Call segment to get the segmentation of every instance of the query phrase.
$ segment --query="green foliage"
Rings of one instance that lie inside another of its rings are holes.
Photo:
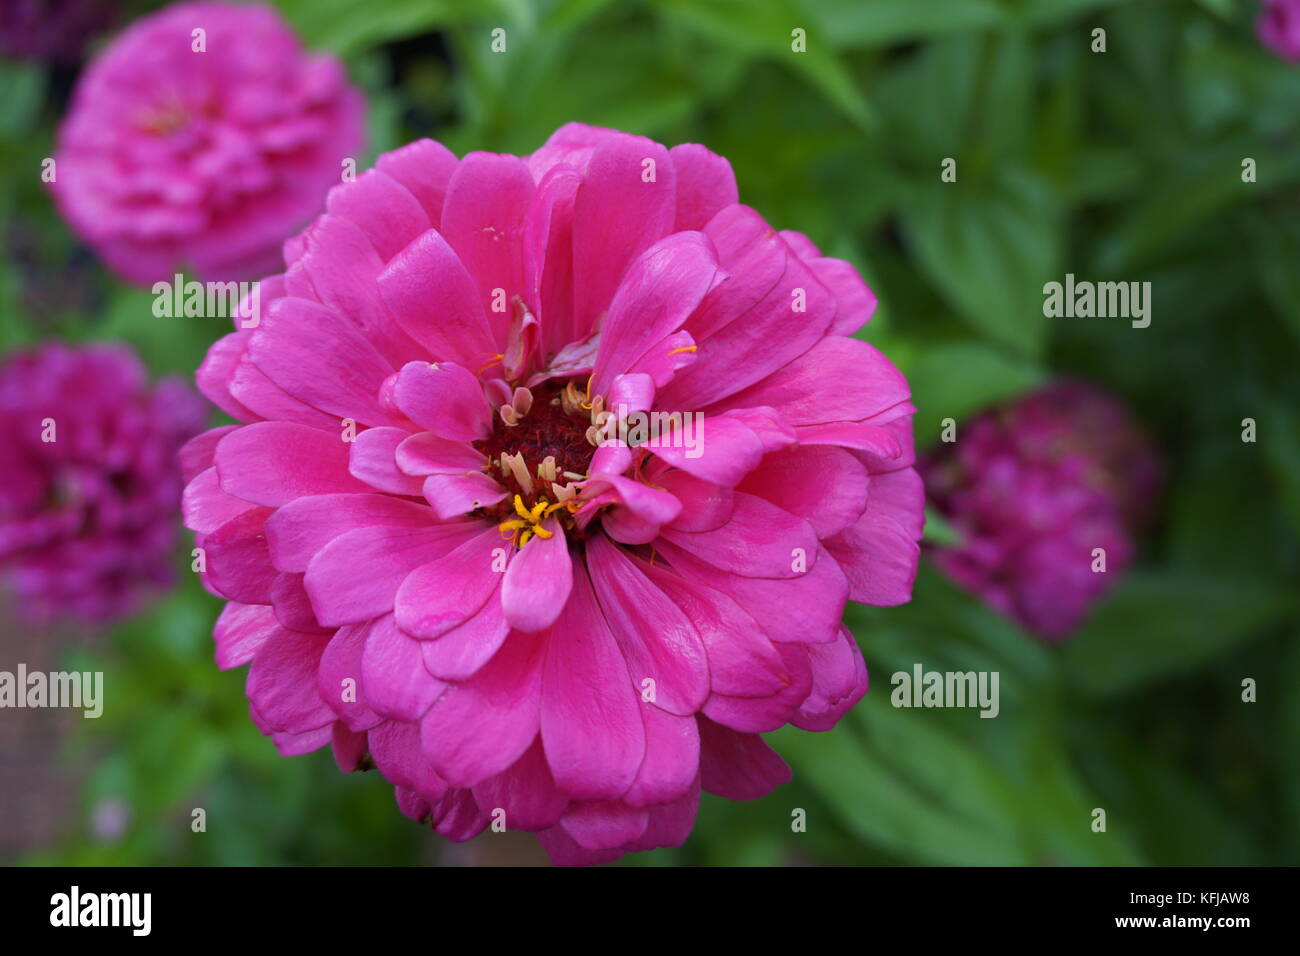
[[[1064,647],[1040,644],[923,565],[911,605],[848,612],[872,675],[869,696],[830,733],[781,730],[771,740],[794,768],[795,782],[750,805],[705,798],[695,833],[683,848],[641,856],[633,865],[830,863],[1157,864],[1300,863],[1300,650],[1300,397],[1295,370],[1300,338],[1300,72],[1258,48],[1250,3],[1105,0],[276,0],[309,46],[339,53],[369,102],[369,156],[424,135],[455,148],[529,152],[569,119],[614,126],[669,142],[701,141],[732,160],[744,203],[862,268],[882,304],[864,333],[910,376],[919,448],[936,442],[943,418],[963,419],[1060,374],[1092,378],[1123,398],[1154,434],[1167,459],[1167,485],[1135,570]],[[327,752],[284,760],[248,720],[241,673],[215,670],[209,633],[219,605],[185,572],[185,586],[70,663],[107,672],[111,696],[101,721],[85,721],[63,758],[89,769],[82,801],[62,840],[31,855],[34,863],[413,863],[431,860],[443,844],[403,818],[377,774],[340,775]],[[9,350],[47,337],[127,339],[157,373],[189,376],[225,321],[153,317],[148,292],[128,289],[85,260],[38,181],[67,95],[55,73],[0,61],[0,243],[0,347]],[[1042,285],[1069,272],[1082,279],[1153,282],[1153,325],[1138,331],[1123,320],[1044,318]],[[891,676],[920,664],[929,669],[999,673],[1001,713],[891,707]],[[130,823],[120,838],[95,838],[89,820],[106,800],[126,807]],[[957,533],[932,514],[926,543],[953,542]],[[208,833],[190,831],[193,808],[206,809]],[[1241,702],[1243,679],[1258,681],[1258,703]],[[1107,53],[1090,51],[1096,27],[1107,30]],[[1257,442],[1240,440],[1245,417],[1258,422]],[[1093,809],[1107,810],[1107,832],[1092,832]],[[956,160],[956,182],[940,181],[944,159]],[[792,813],[806,810],[807,832],[791,831]],[[1255,161],[1256,182],[1242,181],[1244,159]],[[505,29],[505,52],[492,49],[496,28]]]

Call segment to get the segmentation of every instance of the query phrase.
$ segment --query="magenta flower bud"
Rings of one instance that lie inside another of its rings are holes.
[[[78,348],[53,344],[10,356],[0,364],[0,510],[0,576],[17,597],[19,614],[35,624],[65,617],[103,626],[134,611],[149,592],[171,583],[181,483],[178,448],[204,426],[206,406],[190,388],[176,379],[149,386],[142,364],[126,346],[100,345]]]
[[[304,54],[297,39],[270,6],[199,2],[174,5],[131,24],[84,71],[60,130],[51,187],[59,208],[73,229],[118,274],[137,285],[172,279],[175,270],[193,269],[206,281],[253,279],[277,268],[281,243],[323,208],[326,191],[353,168],[362,142],[363,103],[334,58]]]
[[[983,414],[960,428],[956,443],[940,445],[922,461],[921,469],[932,502],[962,538],[960,546],[935,548],[933,560],[953,580],[1029,630],[1049,640],[1063,640],[1131,564],[1135,548],[1132,536],[1149,514],[1160,485],[1160,461],[1126,409],[1113,398],[1082,382],[1058,382]]]
[[[593,863],[686,840],[702,791],[753,800],[789,779],[789,768],[760,736],[783,725],[826,731],[867,691],[866,664],[841,619],[846,600],[889,606],[909,600],[922,524],[923,490],[914,468],[908,383],[878,350],[851,335],[871,316],[876,300],[850,264],[823,256],[804,235],[777,232],[739,199],[730,163],[699,145],[664,146],[637,136],[570,123],[530,157],[473,152],[461,159],[427,139],[379,157],[377,167],[332,193],[329,212],[286,246],[287,272],[263,282],[263,321],[217,341],[197,375],[200,389],[241,424],[195,438],[185,516],[208,554],[207,584],[230,601],[215,627],[219,665],[251,664],[247,687],[253,718],[287,755],[331,744],[342,769],[375,766],[395,785],[400,809],[459,841],[495,822],[536,833],[557,863]]]

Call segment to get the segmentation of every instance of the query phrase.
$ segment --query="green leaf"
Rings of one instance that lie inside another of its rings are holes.
[[[1000,774],[986,760],[939,727],[930,713],[892,709],[886,695],[876,690],[855,708],[851,721],[824,735],[813,735],[788,728],[773,735],[778,750],[790,760],[797,776],[804,776],[824,798],[845,827],[866,840],[919,861],[934,864],[981,865],[1026,865],[1033,862],[1018,823],[1015,797]]]
[[[309,48],[328,50],[341,55],[346,55],[388,42],[429,32],[446,25],[471,21],[483,23],[484,43],[488,40],[490,28],[495,27],[526,29],[534,17],[532,6],[525,0],[388,0],[381,4],[366,0],[274,0]]]
[[[910,371],[909,380],[912,390],[912,399],[918,410],[914,423],[918,444],[924,446],[938,439],[944,418],[951,418],[956,422],[959,436],[963,421],[993,404],[1015,397],[1038,384],[1045,376],[1039,365],[980,342],[968,341],[943,344],[923,351]]]
[[[1268,220],[1262,218],[1255,221],[1251,232],[1255,254],[1253,259],[1258,271],[1264,291],[1286,321],[1289,328],[1300,344],[1300,225],[1293,215],[1277,215]]]
[[[830,100],[860,127],[867,128],[873,120],[872,112],[855,81],[833,48],[835,32],[807,32],[805,51],[795,52],[793,48],[793,31],[805,23],[807,17],[796,0],[772,0],[759,4],[744,0],[656,0],[656,5],[672,17],[722,46],[773,59],[802,74]]]
[[[801,0],[799,5],[811,16],[823,34],[839,47],[881,46],[959,31],[977,30],[998,24],[1003,20],[1004,10],[993,0],[845,0]]]
[[[1060,213],[1054,198],[1043,182],[1028,170],[1007,168],[990,184],[963,183],[959,163],[958,183],[940,183],[937,169],[932,183],[916,187],[902,217],[906,233],[925,272],[964,319],[994,342],[1030,358],[1042,355],[1047,333],[1047,320],[1043,313],[1043,285],[1057,276],[1061,254]]]
[[[926,543],[942,546],[957,546],[961,544],[962,537],[937,510],[927,503],[925,510],[924,534],[923,539]]]
[[[1181,570],[1138,571],[1131,574],[1073,637],[1063,653],[1063,668],[1069,680],[1085,693],[1102,696],[1125,694],[1147,683],[1194,670],[1295,610],[1296,595],[1232,575],[1229,568],[1219,573]]]

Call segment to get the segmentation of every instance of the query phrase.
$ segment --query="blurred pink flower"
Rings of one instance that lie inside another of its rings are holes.
[[[181,481],[176,455],[180,446],[204,426],[206,404],[180,380],[166,380],[151,388],[138,358],[124,345],[98,345],[81,348],[54,344],[9,356],[0,366],[0,474],[0,572],[19,599],[19,613],[30,622],[46,622],[61,616],[104,625],[133,611],[149,591],[171,583]]]
[[[938,446],[920,465],[931,500],[964,539],[960,546],[936,548],[934,562],[956,582],[982,597],[988,604],[1047,640],[1068,638],[1091,607],[1127,569],[1135,553],[1131,534],[1145,521],[1160,485],[1160,464],[1151,447],[1122,404],[1088,384],[1070,381],[1055,383],[982,415],[963,427],[955,444]],[[1105,550],[1105,573],[1093,570],[1094,550]]]
[[[528,158],[475,152],[460,160],[427,139],[380,157],[377,168],[330,192],[326,214],[286,246],[287,273],[263,282],[263,323],[217,341],[197,375],[201,390],[244,425],[212,430],[187,447],[186,517],[207,553],[207,584],[230,601],[215,629],[219,665],[251,664],[247,687],[254,719],[290,755],[331,743],[344,770],[375,764],[396,787],[402,811],[458,841],[474,837],[500,808],[507,828],[536,831],[557,863],[590,863],[685,840],[693,824],[701,788],[734,799],[755,799],[789,778],[788,768],[759,736],[787,724],[826,731],[866,692],[864,659],[840,619],[846,599],[887,606],[910,599],[924,497],[913,463],[908,383],[877,349],[850,336],[870,317],[876,301],[851,265],[822,255],[804,235],[776,232],[738,199],[730,164],[697,144],[667,148],[643,138],[571,123]],[[606,409],[703,414],[698,447],[671,436],[594,446]]]
[[[1263,0],[1263,5],[1256,23],[1257,32],[1261,42],[1281,58],[1293,63],[1300,62],[1300,0]]]
[[[321,209],[322,194],[341,179],[344,159],[355,158],[362,141],[363,103],[334,58],[306,55],[272,7],[201,2],[175,5],[133,23],[87,67],[74,93],[72,105],[59,131],[53,194],[69,225],[123,278],[142,285],[171,278],[175,268],[192,268],[205,280],[221,281],[254,278],[278,268],[280,244]]]

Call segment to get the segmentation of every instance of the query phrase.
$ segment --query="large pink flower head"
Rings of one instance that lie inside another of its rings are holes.
[[[1300,61],[1300,0],[1264,0],[1256,25],[1257,32],[1261,42],[1282,59],[1295,63]]]
[[[187,450],[186,516],[206,551],[208,584],[230,601],[215,630],[221,665],[251,663],[247,687],[254,718],[287,754],[332,744],[343,768],[376,765],[396,787],[402,809],[454,839],[469,839],[500,813],[507,828],[537,831],[556,862],[593,862],[686,839],[702,788],[733,799],[758,798],[789,777],[786,765],[758,736],[787,724],[824,731],[866,692],[867,669],[841,618],[846,599],[885,605],[909,600],[924,500],[913,462],[908,385],[878,350],[850,336],[871,316],[875,299],[849,264],[822,256],[805,236],[776,232],[738,199],[730,164],[697,144],[667,148],[642,137],[569,124],[530,157],[472,153],[460,160],[427,139],[380,157],[377,168],[330,192],[326,214],[286,246],[287,272],[264,282],[262,323],[217,341],[197,376],[201,389],[241,423],[199,437]]]
[[[1132,536],[1148,516],[1161,483],[1159,459],[1125,407],[1110,396],[1085,383],[1062,380],[984,414],[962,428],[954,445],[941,445],[922,462],[922,470],[931,499],[963,538],[961,546],[937,548],[933,559],[953,580],[982,597],[988,604],[1047,640],[1067,638],[1086,614],[1131,564],[1135,552]]]
[[[0,366],[0,559],[0,576],[17,597],[20,615],[40,623],[62,615],[101,625],[132,611],[149,590],[168,584],[177,534],[176,510],[182,488],[176,454],[183,443],[202,429],[206,415],[205,403],[184,383],[171,379],[151,388],[138,358],[124,346],[108,345],[77,348],[55,344],[9,356]]]
[[[296,38],[271,7],[202,2],[175,5],[137,21],[113,41],[82,75],[59,133],[52,189],[60,210],[76,232],[122,277],[142,285],[171,278],[175,268],[193,268],[206,280],[252,279],[278,268],[280,244],[321,209],[321,196],[343,176],[343,163],[361,147],[363,103],[334,58],[305,55]]]

